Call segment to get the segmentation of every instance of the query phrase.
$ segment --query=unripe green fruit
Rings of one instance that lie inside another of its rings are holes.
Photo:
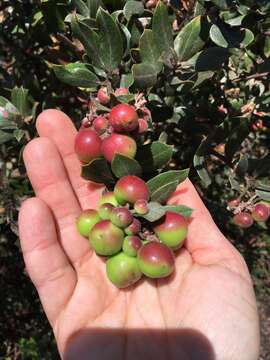
[[[139,220],[135,218],[133,218],[133,222],[124,230],[127,235],[133,235],[138,234],[141,230],[141,224]]]
[[[111,213],[114,208],[115,207],[111,204],[109,203],[105,203],[101,205],[98,211],[98,213],[99,215],[102,220],[109,220],[111,215]]]
[[[76,223],[77,229],[80,234],[85,237],[88,237],[93,226],[100,221],[100,217],[97,211],[93,209],[87,209],[89,210],[84,210],[77,219]]]
[[[113,192],[105,192],[101,197],[99,201],[99,207],[104,204],[107,203],[111,204],[116,207],[119,205]]]
[[[132,214],[127,208],[123,207],[120,207],[112,209],[110,216],[110,219],[113,224],[121,228],[125,228],[131,224],[133,220],[133,216]]]
[[[124,288],[129,286],[135,283],[141,278],[142,274],[138,265],[137,258],[135,257],[130,257],[122,252],[107,260],[106,265],[106,269],[107,275],[109,279],[113,284],[119,288]]]
[[[174,270],[175,265],[175,261],[173,253],[171,249],[165,245],[161,243],[155,242],[150,242],[145,244],[139,249],[138,254],[138,261],[140,269],[142,273],[151,278],[161,278],[169,276]]]
[[[108,220],[100,220],[92,229],[89,238],[91,245],[98,255],[102,255],[106,256],[115,254],[121,250],[124,238],[124,232],[119,228],[113,224]]]
[[[140,248],[142,245],[143,244],[141,240],[138,236],[126,236],[124,239],[124,241],[122,247],[124,253],[129,256],[133,257],[137,256],[137,253]]]
[[[167,211],[164,217],[163,217],[155,224],[153,228],[156,235],[157,235],[161,242],[174,249],[177,249],[181,247],[187,235],[188,227],[187,220],[181,215],[177,213],[173,212]]]
[[[118,180],[115,186],[114,190],[114,194],[117,200],[121,205],[125,205],[127,203],[134,204],[137,200],[142,199],[148,201],[149,197],[149,191],[146,183],[140,178],[136,176],[132,175],[127,175]]]
[[[143,215],[147,214],[149,210],[148,206],[148,202],[147,201],[143,199],[140,199],[136,201],[134,205],[134,209],[138,214]]]

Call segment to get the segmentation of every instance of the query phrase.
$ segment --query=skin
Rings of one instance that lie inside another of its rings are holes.
[[[96,206],[102,190],[101,186],[89,183],[80,178],[80,164],[72,149],[76,131],[72,123],[66,115],[56,110],[47,110],[38,117],[37,128],[40,138],[32,140],[25,148],[24,159],[29,177],[37,196],[27,200],[22,204],[19,217],[20,239],[27,271],[37,290],[49,321],[53,329],[61,357],[67,359],[89,359],[89,353],[93,354],[91,359],[139,359],[186,360],[191,359],[240,360],[256,360],[259,355],[259,332],[257,308],[249,272],[243,258],[218,229],[195,189],[189,180],[184,181],[178,188],[169,202],[173,204],[181,203],[195,209],[190,222],[187,240],[176,256],[176,270],[170,279],[152,280],[142,279],[138,284],[127,290],[120,290],[111,284],[106,275],[104,262],[91,251],[87,240],[79,235],[74,224],[74,219],[80,214],[81,210]],[[175,341],[173,336],[167,337],[163,347],[159,347],[153,336],[147,335],[163,331],[168,333],[176,330],[179,335],[179,341]],[[200,356],[201,346],[195,346],[198,333],[201,338],[206,339],[214,356]],[[98,344],[107,335],[117,334],[114,341],[107,342],[105,347]],[[140,329],[146,335],[135,337],[135,329]],[[151,351],[151,357],[147,357],[147,351]],[[144,336],[148,336],[147,347]]]

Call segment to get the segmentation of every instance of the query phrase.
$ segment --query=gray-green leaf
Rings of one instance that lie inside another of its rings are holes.
[[[169,19],[167,7],[162,1],[159,1],[158,5],[156,6],[152,21],[153,37],[156,46],[158,47],[160,55],[163,53],[169,53],[173,47],[173,42],[172,27]]]
[[[121,178],[122,176],[131,175],[141,176],[142,172],[142,170],[140,164],[134,159],[129,158],[124,156],[120,154],[116,154],[113,159],[111,166],[112,170],[114,174],[117,178]]]
[[[157,73],[156,69],[153,65],[149,64],[142,63],[140,64],[134,64],[132,67],[132,72],[134,79],[134,81],[139,88],[144,88],[142,89],[149,88],[153,86],[154,86],[157,80]]]
[[[175,212],[180,214],[186,218],[188,218],[192,215],[193,209],[187,206],[183,205],[166,205],[162,207],[167,211],[170,211]]]
[[[144,215],[140,215],[140,217],[142,217],[148,221],[150,222],[154,222],[160,219],[164,215],[166,211],[164,207],[159,203],[157,202],[152,201],[148,203],[148,209],[149,209],[148,213]]]
[[[144,11],[144,7],[142,2],[140,1],[129,0],[125,5],[123,11],[124,15],[128,21],[129,21],[132,16],[135,15],[141,15]]]
[[[153,35],[153,31],[149,29],[145,29],[140,39],[139,43],[140,55],[143,63],[152,65],[156,70],[158,73],[162,68],[162,64],[159,60],[160,54],[160,52],[154,39]]]
[[[155,141],[149,144],[145,145],[138,148],[136,157],[143,169],[143,173],[149,173],[161,168],[165,166],[170,160],[172,156],[173,152],[173,148],[171,146],[159,141]]]
[[[82,166],[81,173],[81,175],[84,179],[92,181],[98,183],[103,183],[106,185],[115,183],[114,182],[114,178],[109,166],[107,162],[104,158],[99,158],[94,160],[88,164]]]
[[[210,29],[210,37],[213,42],[219,46],[226,48],[242,48],[246,47],[253,42],[254,38],[253,33],[249,29],[245,29],[231,28],[222,23],[218,26],[215,24],[213,24]]]

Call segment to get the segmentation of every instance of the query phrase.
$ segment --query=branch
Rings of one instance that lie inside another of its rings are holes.
[[[235,78],[237,79],[232,80],[232,82],[243,81],[241,80],[246,81],[252,79],[260,78],[263,77],[268,76],[270,72],[265,72],[263,73],[259,73],[253,74],[243,78],[241,77]]]

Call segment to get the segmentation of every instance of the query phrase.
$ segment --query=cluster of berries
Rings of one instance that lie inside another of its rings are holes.
[[[254,221],[259,222],[263,222],[267,221],[270,215],[270,203],[261,201],[262,202],[260,202],[256,204],[249,210],[240,211],[235,214],[233,218],[233,222],[240,227],[244,228],[248,228],[252,226],[254,223]],[[231,209],[235,209],[239,206],[240,202],[240,199],[236,198],[237,199],[233,199],[228,202],[228,207]]]
[[[127,175],[122,177],[116,182],[112,191],[105,190],[99,201],[98,209],[89,209],[83,211],[77,220],[77,228],[80,234],[88,238],[91,246],[97,255],[106,257],[106,269],[109,280],[119,288],[130,286],[139,280],[143,274],[151,278],[162,278],[170,275],[174,270],[175,258],[173,252],[182,246],[187,234],[188,226],[187,220],[180,214],[172,211],[167,211],[164,216],[155,222],[149,223],[145,217],[149,210],[150,193],[146,182],[138,176],[132,175]],[[117,153],[133,159],[137,151],[137,145],[136,141],[140,141],[140,137],[147,129],[147,119],[139,117],[135,106],[123,103],[119,103],[111,108],[109,114],[94,116],[88,127],[82,126],[75,139],[75,151],[79,159],[84,165],[90,163],[98,158],[105,158],[110,165]],[[109,104],[110,98],[102,87],[97,94],[98,101],[102,104]],[[117,89],[113,95],[126,95],[126,90]]]

